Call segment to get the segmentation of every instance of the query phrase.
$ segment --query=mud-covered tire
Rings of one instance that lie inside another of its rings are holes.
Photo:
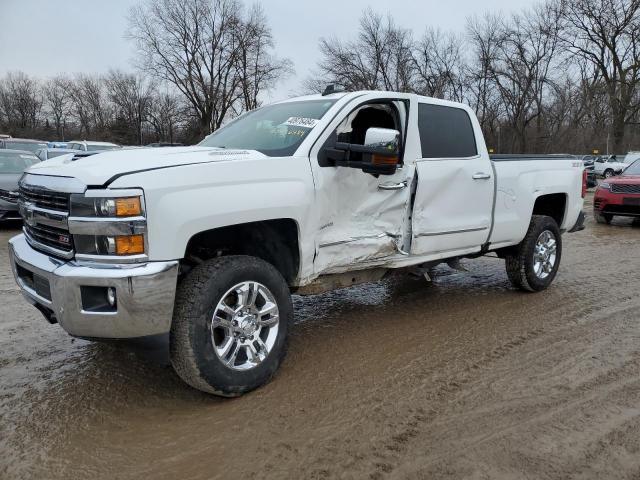
[[[547,288],[553,281],[557,273],[560,264],[562,251],[562,240],[559,228],[557,224],[553,218],[547,216],[537,215],[533,215],[526,235],[522,242],[511,250],[505,257],[505,264],[508,277],[513,286],[524,291],[533,292],[541,291]],[[541,234],[546,231],[550,232],[556,240],[556,256],[552,271],[544,278],[540,278],[534,270],[534,255],[537,242]]]
[[[277,370],[286,354],[289,329],[293,319],[293,310],[289,287],[277,269],[261,259],[249,256],[226,256],[206,261],[194,268],[178,286],[170,337],[170,357],[173,368],[183,381],[196,389],[217,395],[231,397],[242,395],[268,382]],[[229,289],[242,282],[257,282],[266,287],[273,296],[278,307],[279,321],[275,342],[264,360],[250,369],[241,371],[235,370],[224,364],[214,349],[211,323],[215,309]]]
[[[595,211],[594,215],[596,222],[600,224],[610,224],[613,218],[613,215],[609,214],[604,214],[596,212]]]

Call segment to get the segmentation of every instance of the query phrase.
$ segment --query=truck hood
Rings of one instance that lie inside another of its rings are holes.
[[[42,162],[30,167],[26,172],[30,174],[76,178],[89,186],[103,186],[115,178],[126,174],[158,169],[205,163],[226,162],[244,159],[256,159],[265,158],[264,154],[254,150],[235,150],[207,147],[186,147],[148,148],[116,150],[104,152],[74,160],[72,155],[66,155]]]

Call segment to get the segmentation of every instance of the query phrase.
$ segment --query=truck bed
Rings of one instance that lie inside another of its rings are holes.
[[[490,159],[495,162],[514,161],[528,161],[551,160],[565,160],[569,159],[572,160],[576,158],[572,155],[568,154],[491,154]]]

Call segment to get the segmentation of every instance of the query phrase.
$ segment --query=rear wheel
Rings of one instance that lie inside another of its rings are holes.
[[[522,242],[513,249],[510,253],[505,256],[507,274],[509,279],[514,286],[522,290],[531,292],[544,290],[551,284],[555,277],[560,264],[562,249],[562,240],[558,226],[554,219],[548,216],[534,215],[526,235]]]
[[[289,326],[293,317],[293,312],[289,289],[283,277],[272,265],[258,258],[246,256],[228,256],[207,261],[195,268],[179,285],[170,338],[171,361],[175,370],[184,381],[193,387],[206,392],[224,396],[237,396],[254,389],[269,381],[285,356]]]

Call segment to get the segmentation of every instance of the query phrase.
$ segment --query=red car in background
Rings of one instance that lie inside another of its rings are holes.
[[[622,216],[640,218],[640,160],[637,160],[623,171],[621,175],[614,177],[610,177],[600,184],[596,190],[594,198],[594,212],[595,218],[598,223],[610,223],[614,216]]]

